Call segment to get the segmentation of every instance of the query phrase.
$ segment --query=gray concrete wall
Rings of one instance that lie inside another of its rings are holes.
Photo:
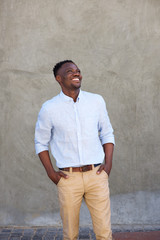
[[[73,59],[82,70],[83,78],[82,90],[100,93],[106,101],[112,125],[115,130],[116,144],[112,172],[110,178],[110,183],[112,210],[112,225],[160,225],[160,218],[157,207],[160,203],[160,180],[159,176],[160,162],[160,20],[160,1],[155,0],[46,0],[0,0],[0,106],[1,110],[0,125],[0,225],[34,225],[61,224],[58,215],[57,189],[48,178],[34,150],[34,129],[38,113],[42,103],[59,93],[60,89],[52,74],[52,67],[57,61],[65,59]],[[89,215],[85,216],[85,206],[82,206],[82,224],[91,224]]]

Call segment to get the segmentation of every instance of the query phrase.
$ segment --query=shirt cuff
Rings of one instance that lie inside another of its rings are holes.
[[[102,145],[106,144],[107,143],[111,143],[115,145],[115,141],[114,137],[109,137],[111,138],[105,137],[104,136],[101,140]]]
[[[40,152],[47,151],[50,149],[46,146],[40,146],[36,145],[35,148],[37,156]]]

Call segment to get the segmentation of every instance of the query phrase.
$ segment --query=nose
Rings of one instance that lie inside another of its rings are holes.
[[[73,72],[74,76],[79,76],[80,74],[80,72],[76,70],[75,70],[74,74]]]

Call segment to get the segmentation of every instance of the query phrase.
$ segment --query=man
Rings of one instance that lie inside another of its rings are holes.
[[[35,132],[35,142],[36,152],[45,168],[50,179],[57,185],[60,205],[60,211],[63,224],[63,238],[73,240],[78,239],[79,225],[79,213],[81,204],[83,197],[88,207],[92,218],[94,231],[98,240],[102,239],[111,240],[112,236],[110,220],[110,205],[108,181],[108,177],[110,173],[112,165],[112,157],[114,145],[114,139],[113,130],[107,112],[103,98],[99,95],[86,92],[80,90],[82,77],[80,70],[74,62],[70,60],[66,60],[56,64],[53,70],[55,78],[60,85],[62,90],[60,94],[43,104],[38,117]],[[52,165],[48,150],[49,143],[59,171],[55,171]]]

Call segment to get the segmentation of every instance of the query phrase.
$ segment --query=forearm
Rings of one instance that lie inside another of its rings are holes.
[[[103,147],[105,155],[105,169],[108,175],[109,175],[112,167],[112,161],[114,146],[115,145],[111,143],[107,143],[103,145]]]
[[[49,152],[47,151],[43,151],[38,154],[41,161],[47,173],[49,178],[56,184],[58,183],[61,177],[66,178],[68,178],[68,176],[62,172],[60,171],[56,172],[53,167],[49,154]]]
[[[47,151],[43,151],[38,154],[38,155],[47,173],[49,178],[51,178],[52,181],[53,179],[54,174],[55,176],[55,171],[52,164],[49,154],[49,152]]]

